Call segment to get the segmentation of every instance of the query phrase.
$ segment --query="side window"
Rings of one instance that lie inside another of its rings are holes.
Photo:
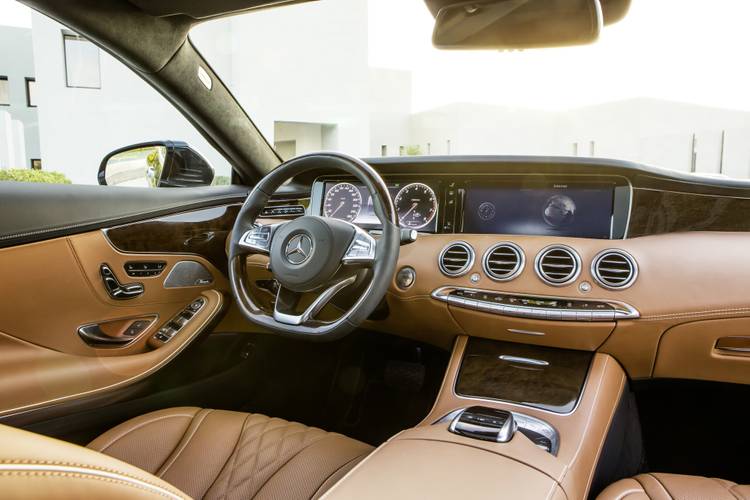
[[[168,101],[126,66],[79,34],[55,21],[16,2],[0,2],[0,180],[97,185],[101,177],[109,184],[158,187],[182,186],[180,172],[187,168],[205,172],[202,182],[213,185],[230,184],[231,166]],[[106,158],[106,169],[100,175],[99,168]]]

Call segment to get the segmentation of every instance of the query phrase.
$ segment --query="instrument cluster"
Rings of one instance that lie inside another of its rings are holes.
[[[431,232],[435,231],[439,206],[438,198],[434,187],[422,182],[395,182],[386,184],[394,204],[401,226],[422,231]],[[322,215],[347,221],[366,227],[375,227],[379,225],[379,221],[375,215],[372,196],[364,185],[352,182],[325,182],[322,195]]]

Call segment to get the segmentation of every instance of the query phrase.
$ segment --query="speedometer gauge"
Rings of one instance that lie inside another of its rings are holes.
[[[362,196],[359,189],[355,186],[349,183],[338,183],[331,188],[325,196],[323,207],[323,214],[328,217],[344,220],[351,222],[358,217],[362,208]]]
[[[413,229],[421,229],[428,225],[436,216],[438,207],[437,199],[433,190],[425,184],[421,183],[413,183],[405,186],[399,191],[394,200],[395,207],[399,218],[400,224],[405,227]]]

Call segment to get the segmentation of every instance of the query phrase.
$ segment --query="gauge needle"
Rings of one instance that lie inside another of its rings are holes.
[[[414,202],[409,210],[401,216],[402,219],[406,218],[418,205],[418,203],[416,202]]]
[[[341,201],[337,208],[332,212],[329,215],[329,217],[333,217],[335,213],[345,205],[345,201]]]

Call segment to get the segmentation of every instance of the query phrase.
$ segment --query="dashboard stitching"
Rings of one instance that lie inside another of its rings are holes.
[[[660,315],[644,316],[639,319],[643,320],[651,320],[674,319],[707,316],[712,316],[728,314],[732,315],[750,312],[750,308],[746,307],[739,308],[721,309],[679,313],[673,313]]]

